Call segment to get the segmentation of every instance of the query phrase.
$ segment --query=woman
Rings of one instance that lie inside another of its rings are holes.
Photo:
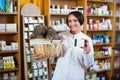
[[[91,40],[91,38],[86,35],[82,33],[80,29],[81,25],[83,25],[84,19],[83,15],[79,12],[78,11],[74,11],[74,12],[69,13],[67,17],[66,18],[66,22],[70,29],[70,31],[68,32],[63,32],[58,35],[62,36],[64,39],[63,43],[64,45],[64,56],[59,57],[57,61],[56,67],[53,75],[52,80],[84,80],[84,66],[89,67],[93,64],[94,60],[93,53],[93,46]],[[34,55],[34,58],[37,59],[39,58],[38,55]]]
[[[93,53],[93,46],[91,40],[91,38],[81,32],[80,29],[81,25],[83,25],[84,19],[83,15],[79,12],[78,11],[74,11],[74,12],[69,13],[66,19],[66,22],[70,29],[70,32],[64,32],[59,34],[63,37],[64,37],[64,51],[65,55],[61,57],[60,56],[57,62],[54,74],[52,80],[84,80],[84,66],[89,67],[93,64],[94,60]],[[82,45],[83,41],[84,39],[84,46]]]

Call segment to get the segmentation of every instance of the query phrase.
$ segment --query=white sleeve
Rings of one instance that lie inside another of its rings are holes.
[[[85,50],[83,56],[84,65],[87,67],[85,68],[88,68],[93,64],[94,60],[94,54],[93,45],[91,39],[89,41],[91,50],[90,53],[87,54]]]

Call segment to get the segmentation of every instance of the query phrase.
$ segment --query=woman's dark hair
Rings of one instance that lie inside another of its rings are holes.
[[[84,21],[84,17],[83,14],[78,11],[74,11],[72,12],[71,12],[67,15],[66,20],[67,26],[68,24],[68,19],[69,15],[73,14],[78,20],[80,24],[81,25],[82,25]]]

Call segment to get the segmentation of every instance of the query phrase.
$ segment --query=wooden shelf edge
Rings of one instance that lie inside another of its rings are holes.
[[[117,15],[114,17],[119,18],[120,18],[120,15]]]
[[[56,65],[56,62],[50,62],[51,67],[53,64],[53,66]]]
[[[14,71],[18,71],[18,68],[10,68],[8,69],[0,70],[0,73],[10,72]]]
[[[114,3],[111,1],[112,2],[108,1],[103,0],[105,1],[97,0],[86,0],[90,2],[95,2],[106,3]]]
[[[115,17],[112,15],[95,15],[89,14],[86,16],[91,17]]]
[[[96,57],[93,59],[101,59],[106,58],[110,58],[112,56],[102,56],[100,57]]]
[[[87,30],[87,32],[94,32],[92,31],[96,32],[103,31],[104,32],[111,31],[113,30]]]
[[[69,14],[49,14],[52,16],[67,16]]]
[[[109,44],[94,44],[94,46],[101,46],[112,45],[112,43],[107,43]]]
[[[59,33],[60,32],[66,32],[71,30],[57,30],[55,31]]]
[[[120,32],[120,30],[117,29],[116,32]]]
[[[116,4],[120,4],[120,2],[116,2]]]
[[[9,53],[15,53],[19,51],[17,50],[7,50],[5,51],[0,51],[0,54]]]
[[[120,54],[115,54],[114,57],[120,57]]]
[[[4,12],[0,12],[0,15],[6,15],[4,16],[9,15],[11,16],[12,15],[17,15],[18,13],[17,12],[9,13]]]
[[[120,42],[115,42],[115,45],[120,45]]]
[[[18,32],[0,32],[0,34],[4,34],[6,35],[9,34],[7,35],[12,34],[18,34]]]
[[[85,74],[91,74],[103,72],[110,71],[112,69],[105,69],[107,70],[103,70],[92,72],[85,72]]]

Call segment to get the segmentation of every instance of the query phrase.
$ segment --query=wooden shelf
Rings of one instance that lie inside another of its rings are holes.
[[[115,2],[118,4],[120,4],[120,2]]]
[[[108,43],[110,44],[94,44],[94,46],[103,46],[112,45],[112,43]]]
[[[110,71],[112,69],[105,69],[107,70],[103,70],[92,72],[86,72],[86,74],[90,74],[97,73]]]
[[[58,32],[65,32],[70,30],[57,30],[56,32],[60,33]]]
[[[12,72],[20,70],[17,68],[10,68],[8,69],[0,70],[0,73]]]
[[[17,24],[13,27],[15,27],[14,30],[16,27],[16,32],[0,32],[0,41],[4,41],[6,46],[12,46],[12,44],[10,43],[15,42],[17,44],[18,50],[12,50],[0,51],[1,61],[2,59],[4,63],[5,60],[4,57],[11,57],[15,58],[12,60],[16,63],[15,66],[16,67],[18,68],[12,68],[1,70],[0,71],[0,76],[4,74],[5,73],[9,75],[9,72],[14,72],[14,73],[18,80],[21,80],[21,49],[20,45],[21,43],[20,38],[21,40],[20,33],[20,26],[21,28],[20,23],[20,12],[19,14],[20,10],[20,0],[11,0],[14,5],[11,7],[16,8],[16,10],[15,12],[13,8],[13,11],[9,11],[8,9],[8,12],[0,12],[0,24]],[[7,27],[11,27],[10,25]],[[8,58],[7,58],[8,60],[10,59]],[[5,3],[4,5],[6,5]],[[9,6],[8,8],[10,8]]]
[[[89,2],[94,2],[105,3],[113,3],[113,2],[102,0],[86,0]]]
[[[9,50],[7,51],[0,51],[0,54],[11,53],[15,53],[19,51],[17,50]]]
[[[44,24],[42,23],[25,23],[25,25],[34,24]]]
[[[19,14],[17,13],[8,13],[0,12],[0,16],[5,16],[3,15],[8,16],[6,15],[11,16],[14,15],[12,16]]]
[[[104,32],[113,31],[111,30],[87,30],[87,32],[94,32],[92,31],[97,32]]]
[[[115,42],[116,45],[120,45],[120,42]]]
[[[67,14],[49,14],[52,16],[67,16]]]
[[[114,57],[120,57],[120,52],[119,54],[115,54]]]
[[[91,17],[113,17],[115,16],[107,15],[95,15],[89,14],[86,16]]]
[[[0,32],[0,35],[4,35],[3,34],[7,35],[14,34],[18,34],[18,32]]]
[[[102,59],[111,58],[111,56],[101,56],[99,57],[95,57],[95,59]]]
[[[56,64],[56,62],[50,62],[50,65],[55,66]]]
[[[120,18],[120,15],[116,15],[116,18]]]
[[[66,32],[71,30],[57,30],[55,31],[59,33],[60,32]],[[83,32],[83,30],[80,31]]]
[[[120,32],[120,30],[116,30],[114,31]]]

